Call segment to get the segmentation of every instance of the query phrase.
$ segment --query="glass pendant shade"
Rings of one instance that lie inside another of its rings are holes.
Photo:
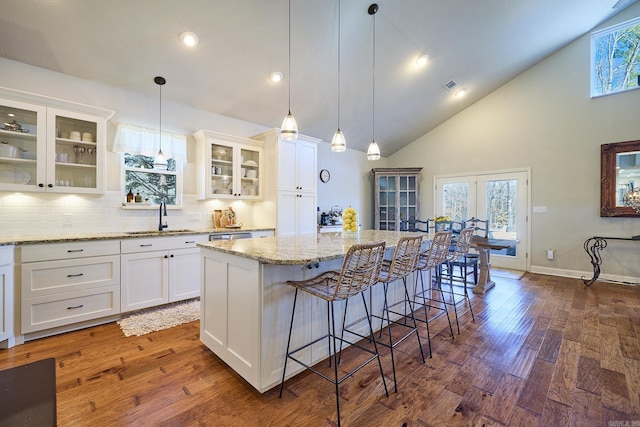
[[[284,119],[281,128],[281,138],[285,140],[297,140],[298,136],[298,129],[297,124],[295,119],[292,115],[290,110],[287,115]]]
[[[333,137],[331,143],[331,150],[334,152],[344,152],[346,149],[346,141],[343,134],[339,128],[338,128]]]
[[[159,170],[166,171],[168,167],[168,163],[161,149],[160,149],[153,162],[153,168],[157,170]]]
[[[380,150],[378,145],[375,141],[373,139],[369,145],[367,152],[367,159],[372,161],[375,160],[379,160],[380,158]]]

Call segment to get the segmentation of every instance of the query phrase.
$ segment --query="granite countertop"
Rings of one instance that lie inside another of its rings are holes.
[[[394,248],[401,237],[422,235],[425,239],[429,239],[430,235],[418,232],[406,232],[371,230],[363,230],[355,233],[341,232],[272,237],[256,239],[244,239],[206,242],[198,244],[200,247],[256,260],[266,264],[289,265],[303,265],[309,263],[325,261],[344,257],[350,247],[355,244],[385,241],[387,248]]]
[[[219,233],[226,234],[251,231],[273,231],[275,228],[263,227],[240,227],[242,228],[222,229],[209,228],[207,229],[190,229],[168,230],[158,231],[158,230],[118,232],[75,233],[77,234],[66,233],[26,236],[0,236],[0,246],[48,243],[54,243],[95,240],[102,240],[125,239],[147,237],[161,237],[181,235],[214,234]]]

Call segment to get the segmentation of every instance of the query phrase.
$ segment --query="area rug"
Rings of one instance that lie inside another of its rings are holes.
[[[121,328],[125,336],[141,336],[152,332],[166,329],[200,319],[200,298],[143,310],[132,313],[116,322]]]
[[[11,426],[56,426],[56,372],[55,359],[49,358],[0,371],[0,427]]]

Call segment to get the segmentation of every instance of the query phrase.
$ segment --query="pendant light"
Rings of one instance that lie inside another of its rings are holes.
[[[290,111],[291,107],[291,62],[291,0],[289,0],[289,15],[288,19],[289,23],[288,46],[288,109],[288,113],[283,120],[281,128],[281,138],[285,140],[296,140],[298,137],[298,129],[296,121]]]
[[[159,150],[153,162],[153,168],[159,170],[165,171],[168,167],[168,163],[163,154],[162,149],[162,132],[161,128],[162,120],[162,86],[166,83],[166,79],[160,76],[154,77],[154,81],[159,87],[160,98],[159,107]]]
[[[375,140],[375,43],[375,27],[375,15],[378,10],[378,4],[371,4],[368,9],[368,13],[373,16],[373,43],[372,88],[372,140],[369,145],[367,152],[367,159],[372,161],[380,159],[380,150],[378,145]]]
[[[341,16],[340,0],[338,0],[338,57],[337,62],[338,66],[337,81],[337,98],[338,102],[337,109],[337,130],[334,135],[331,142],[331,150],[335,152],[344,152],[346,149],[346,141],[343,134],[340,129],[340,62],[340,46],[341,42],[340,31],[340,14]]]

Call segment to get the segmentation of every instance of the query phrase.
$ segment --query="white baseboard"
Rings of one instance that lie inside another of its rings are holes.
[[[593,271],[582,271],[562,269],[552,268],[540,266],[531,266],[530,272],[534,273],[565,277],[584,279],[590,280],[593,276]],[[632,285],[640,285],[640,277],[625,276],[608,274],[601,274],[598,279],[598,281],[602,281],[625,284]]]

